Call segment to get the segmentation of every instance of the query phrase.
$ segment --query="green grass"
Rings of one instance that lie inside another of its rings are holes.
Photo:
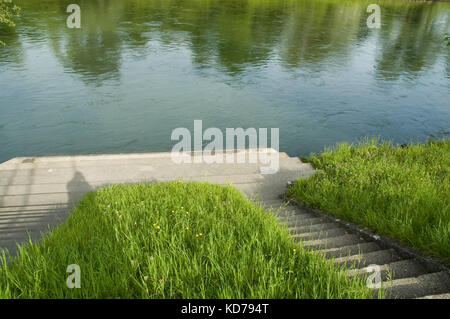
[[[78,205],[67,221],[38,243],[22,247],[20,253],[7,264],[5,256],[0,271],[0,298],[7,298],[357,298],[368,298],[373,295],[365,286],[363,280],[351,280],[346,277],[345,272],[319,256],[306,251],[292,240],[286,228],[279,226],[275,217],[250,202],[231,186],[226,187],[199,183],[161,183],[149,185],[113,186],[87,195]],[[67,276],[66,269],[69,264],[78,264],[81,270],[81,289],[69,289],[66,285]]]
[[[328,149],[319,155],[311,155],[308,159],[319,172],[310,179],[300,180],[288,191],[288,195],[295,196],[299,201],[352,222],[362,225],[380,234],[386,235],[442,260],[450,262],[450,141],[434,141],[423,145],[419,144],[406,147],[395,147],[390,143],[379,144],[376,139],[356,145],[341,144],[332,149]]]

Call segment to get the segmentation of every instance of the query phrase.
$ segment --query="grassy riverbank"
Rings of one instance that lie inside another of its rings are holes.
[[[362,281],[351,280],[331,263],[318,256],[306,251],[293,242],[286,228],[281,227],[273,216],[250,202],[234,188],[195,183],[163,183],[150,185],[115,186],[87,195],[80,203],[66,223],[59,227],[39,243],[23,248],[20,255],[7,266],[0,267],[0,298],[247,298],[366,298],[372,296]],[[81,289],[68,289],[66,285],[66,267],[71,264],[78,264],[81,270]]]
[[[378,145],[375,140],[357,146],[346,144],[341,144],[318,155],[311,155],[308,159],[320,172],[310,179],[298,181],[287,193],[300,201],[308,205],[367,227],[381,234],[389,236],[450,263],[450,141],[431,142],[425,145],[413,145],[406,147],[394,147],[389,143]]]

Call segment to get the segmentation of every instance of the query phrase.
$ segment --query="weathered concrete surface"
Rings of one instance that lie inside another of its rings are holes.
[[[308,176],[314,173],[312,167],[296,158],[290,158],[284,153],[279,153],[271,149],[227,152],[235,156],[234,163],[191,163],[177,164],[172,161],[170,153],[124,154],[112,155],[70,156],[23,158],[15,158],[0,165],[0,248],[6,248],[12,252],[16,252],[16,244],[26,242],[29,235],[33,241],[39,239],[42,233],[61,223],[68,217],[68,211],[88,192],[112,184],[146,183],[175,180],[207,182],[221,184],[231,183],[250,198],[277,199],[284,193],[287,181]],[[262,153],[276,155],[279,159],[279,170],[276,174],[266,175],[261,174],[261,168],[267,164],[251,162],[251,157]],[[245,163],[237,163],[237,156],[244,154]],[[197,153],[188,153],[192,160]]]

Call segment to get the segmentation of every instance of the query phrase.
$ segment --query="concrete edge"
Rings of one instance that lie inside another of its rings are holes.
[[[87,160],[103,160],[126,159],[135,159],[158,158],[172,158],[172,152],[144,152],[142,153],[128,153],[106,154],[97,154],[75,155],[63,155],[39,156],[17,157],[11,159],[0,163],[0,165],[20,164],[25,160],[29,160],[33,162],[37,160],[45,160],[45,162],[58,162],[70,160],[76,161]],[[250,149],[237,149],[223,150],[212,152],[211,155],[237,153],[245,152],[250,154],[253,153],[283,153],[271,148],[252,148]],[[203,153],[203,151],[190,151],[188,152],[179,152],[178,156],[194,156],[199,153]]]
[[[363,238],[370,241],[374,241],[383,248],[389,249],[393,249],[403,258],[410,259],[414,259],[420,262],[429,272],[446,271],[450,273],[450,265],[443,261],[437,260],[413,248],[404,245],[386,236],[377,234],[364,228],[357,224],[339,219],[333,215],[324,212],[318,209],[312,208],[300,202],[294,198],[283,195],[282,198],[289,203],[293,203],[303,209],[307,211],[311,212],[336,223],[349,230],[360,235]]]

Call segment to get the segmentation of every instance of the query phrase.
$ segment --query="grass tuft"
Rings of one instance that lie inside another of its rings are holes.
[[[370,140],[359,145],[341,144],[318,155],[312,154],[308,159],[319,172],[314,176],[306,180],[300,180],[288,191],[288,195],[295,196],[299,201],[352,222],[365,226],[378,233],[389,236],[426,253],[448,262],[450,261],[450,141],[432,141],[426,144],[406,145],[398,148],[387,142],[379,144],[377,140]]]
[[[234,188],[208,184],[175,182],[147,185],[113,186],[87,195],[78,205],[67,221],[38,243],[31,243],[25,247],[21,247],[20,254],[7,264],[4,259],[0,271],[0,298],[370,298],[373,294],[360,279],[349,279],[343,271],[321,257],[305,250],[293,241],[286,228],[281,227],[273,216],[249,201]],[[72,264],[80,265],[81,272],[81,289],[69,289],[66,284],[67,277],[66,268]]]

